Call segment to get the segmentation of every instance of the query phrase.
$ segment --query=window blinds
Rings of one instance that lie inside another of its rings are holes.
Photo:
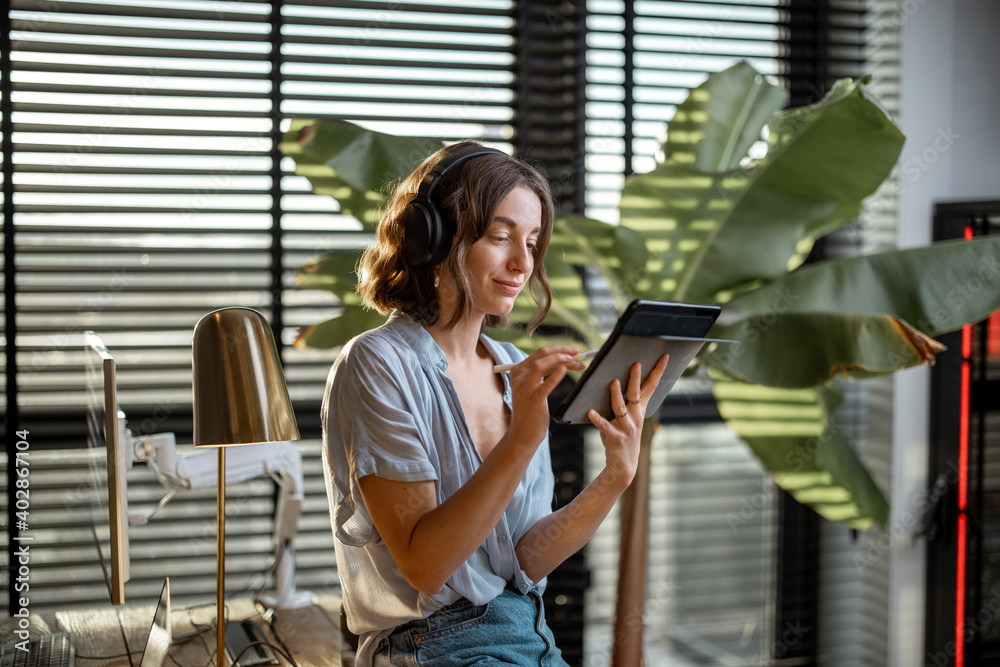
[[[179,443],[190,443],[191,333],[199,317],[216,308],[237,305],[259,309],[271,320],[283,351],[286,376],[304,435],[319,435],[319,403],[332,354],[292,348],[296,328],[335,315],[335,304],[323,293],[294,289],[294,273],[309,257],[368,243],[357,222],[339,214],[334,201],[314,195],[276,148],[283,118],[334,115],[383,131],[449,140],[472,136],[506,148],[512,136],[512,4],[494,0],[429,4],[358,2],[207,2],[184,0],[51,2],[16,0],[5,17],[11,42],[5,140],[13,216],[4,227],[16,270],[16,299],[4,311],[16,316],[16,336],[5,340],[5,350],[16,354],[16,427],[29,430],[38,453],[36,523],[33,612],[106,600],[94,554],[86,554],[90,515],[65,499],[86,495],[74,473],[88,454],[55,455],[85,444],[82,331],[98,330],[118,360],[119,401],[135,433],[175,431]],[[133,530],[133,596],[156,597],[156,578],[170,571],[179,578],[178,598],[211,588],[211,553],[177,546],[180,533],[212,522],[211,504],[195,493],[173,500],[149,525]],[[329,524],[316,440],[305,441],[307,499],[296,542],[299,586],[316,591],[337,587]],[[257,586],[266,567],[273,499],[266,480],[233,487],[241,513],[228,539],[232,591]],[[130,493],[136,513],[149,512],[164,493],[143,465],[130,472]]]
[[[318,403],[332,354],[291,348],[296,328],[334,315],[336,306],[322,293],[294,289],[294,272],[310,256],[364,246],[370,239],[329,199],[313,195],[275,148],[285,118],[328,114],[387,132],[453,140],[470,136],[507,149],[557,156],[571,173],[561,182],[585,184],[585,212],[612,221],[625,175],[650,168],[674,106],[709,73],[743,59],[809,97],[854,66],[860,10],[848,1],[839,19],[814,1],[589,1],[569,12],[559,3],[453,0],[438,3],[299,0],[295,2],[205,2],[190,0],[76,1],[13,0],[8,16],[3,126],[5,184],[5,280],[6,296],[5,350],[15,356],[16,387],[5,392],[20,427],[32,429],[34,447],[61,450],[83,445],[80,332],[99,330],[119,361],[120,400],[137,432],[174,430],[180,443],[190,442],[190,334],[197,319],[214,308],[239,304],[261,309],[274,323],[303,432],[318,434]],[[304,442],[309,499],[297,539],[300,587],[336,586],[329,562],[329,527],[321,480],[316,474],[316,441]],[[745,457],[742,444],[712,435],[713,451],[733,468],[720,471],[714,486],[694,486],[711,498],[716,512],[740,512],[742,498],[754,498],[763,475]],[[50,478],[52,524],[49,565],[38,570],[53,593],[71,584],[59,531],[79,528],[86,519],[61,510],[72,465],[54,459]],[[677,541],[724,535],[730,527],[701,525],[705,515],[686,510],[663,518],[654,545],[657,577],[669,563],[697,565],[698,551],[679,549]],[[768,563],[770,504],[753,528],[744,528],[732,562],[757,579]],[[233,541],[245,566],[230,571],[245,580],[259,571],[269,508],[252,502],[245,542]],[[555,143],[561,106],[582,107],[582,151]],[[183,525],[196,503],[165,508],[157,541]],[[578,91],[564,73],[566,48],[585,59],[585,83]],[[138,470],[135,481],[140,504],[156,502],[157,486]],[[565,40],[566,19],[584,21],[584,45]],[[744,602],[760,594],[767,582],[740,584]],[[94,577],[79,604],[102,599]],[[695,456],[696,446],[683,445],[676,455]],[[716,643],[735,651],[732,633]],[[710,651],[695,634],[684,640]],[[167,553],[145,546],[148,559]],[[188,567],[176,553],[172,567]],[[153,577],[161,568],[138,568]]]

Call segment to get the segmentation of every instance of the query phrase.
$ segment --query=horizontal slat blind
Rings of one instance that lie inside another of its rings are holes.
[[[773,533],[775,502],[773,487],[745,446],[721,424],[692,427],[666,423],[653,449],[644,657],[648,664],[766,664],[773,613]],[[740,3],[623,2],[592,0],[588,3],[588,69],[586,213],[616,223],[618,199],[627,174],[652,170],[675,107],[711,73],[746,59],[764,74],[779,74],[780,10],[769,0]],[[602,665],[610,653],[619,543],[618,515],[605,523],[588,547],[588,561],[593,570],[587,608],[587,654]],[[590,441],[589,466],[604,464],[599,441]],[[686,389],[694,395],[708,391],[703,380],[694,382]]]
[[[665,424],[654,440],[650,508],[648,574],[645,608],[645,659],[647,664],[720,664],[769,665],[770,607],[773,603],[775,486],[750,451],[723,423],[708,425]],[[594,570],[587,600],[587,655],[604,665],[610,649],[615,597],[620,526],[617,509],[602,525],[588,547],[588,562]],[[604,464],[603,448],[598,437],[587,441],[589,474],[596,474]]]
[[[368,243],[355,221],[338,214],[334,201],[312,195],[305,179],[294,176],[290,159],[278,164],[273,140],[280,118],[332,115],[386,131],[451,140],[474,136],[503,146],[512,138],[512,23],[510,3],[497,1],[442,7],[416,4],[389,8],[378,2],[281,4],[280,54],[273,53],[271,2],[230,3],[220,6],[164,1],[119,9],[115,3],[64,3],[58,12],[37,11],[43,4],[21,0],[12,11],[14,105],[21,401],[25,408],[79,404],[67,392],[75,383],[66,375],[74,365],[79,332],[99,330],[121,362],[122,403],[134,410],[165,402],[190,402],[189,337],[197,318],[219,306],[244,305],[272,314],[273,291],[280,289],[284,330],[277,332],[284,344],[292,341],[296,328],[336,313],[327,295],[292,289],[295,270],[312,256]],[[329,355],[284,350],[292,398],[318,403]],[[156,389],[142,389],[138,373],[153,373]],[[281,264],[277,286],[271,269],[276,258]]]
[[[33,451],[85,448],[82,332],[91,328],[101,334],[118,361],[119,400],[135,433],[175,431],[179,443],[191,443],[191,333],[199,317],[216,308],[239,305],[259,309],[277,325],[288,383],[306,440],[307,502],[296,539],[299,587],[318,591],[337,586],[326,500],[317,456],[320,402],[332,354],[292,348],[296,329],[337,314],[337,302],[323,292],[295,290],[294,273],[308,258],[369,243],[356,220],[340,215],[332,199],[316,196],[275,148],[285,118],[335,115],[379,130],[449,141],[471,136],[509,150],[513,135],[513,24],[511,3],[501,0],[433,4],[365,2],[200,2],[153,0],[133,3],[14,0],[10,12],[14,195],[17,274],[17,342],[19,427],[31,430]],[[63,459],[55,452],[35,472],[39,491],[36,551],[40,593],[31,606],[39,612],[63,605],[56,592],[75,581],[71,604],[92,605],[107,601],[95,567],[78,569],[60,536],[73,533],[73,545],[85,545],[90,510],[65,505],[66,475],[85,450]],[[214,506],[203,493],[179,496],[148,525],[135,529],[133,580],[126,591],[130,600],[156,598],[156,580],[175,567],[183,580],[178,595],[206,596],[215,584],[211,553],[165,553],[154,545],[176,541],[188,518],[211,520]],[[266,570],[273,510],[270,481],[247,483],[247,528],[230,527],[228,584],[241,591],[240,577]],[[163,492],[141,463],[129,474],[136,513]]]
[[[792,107],[817,101],[838,78],[864,75],[869,39],[866,3],[856,0],[838,0],[829,3],[807,0],[732,2],[623,2],[592,0],[588,5],[587,213],[616,222],[619,193],[628,174],[652,170],[671,116],[690,88],[703,82],[708,72],[719,71],[743,59],[790,91]],[[710,439],[718,448],[718,474],[699,476],[700,467],[685,468],[687,449],[670,444],[659,465],[675,455],[683,462],[654,470],[655,493],[676,493],[680,501],[668,508],[654,501],[652,517],[669,516],[674,523],[654,521],[650,528],[650,581],[647,604],[664,611],[658,615],[647,610],[647,660],[654,654],[664,661],[703,660],[720,664],[766,664],[788,653],[790,646],[777,655],[770,639],[782,631],[772,609],[775,563],[772,550],[775,492],[760,470],[740,473],[739,459],[750,465],[745,444]],[[592,541],[588,555],[595,568],[594,604],[587,608],[593,619],[592,642],[605,647],[598,638],[608,626],[603,620],[611,608],[618,546],[617,534],[602,528],[601,538]],[[858,605],[859,614],[825,616],[835,635],[824,648],[831,655],[847,654],[857,642],[840,642],[841,630],[865,624],[885,628],[878,604],[885,591],[871,587],[875,592]],[[719,516],[730,516],[740,527],[732,536],[718,530]],[[863,650],[884,651],[876,632],[867,634]],[[852,585],[835,593],[854,599],[858,592]],[[882,230],[859,230],[867,243]],[[796,591],[792,594],[815,599],[815,591]],[[880,472],[888,462],[876,456],[876,467]],[[751,157],[762,156],[762,146],[756,146]],[[753,518],[742,526],[742,511]],[[879,57],[892,59],[891,47]],[[878,567],[865,581],[882,574]],[[815,618],[810,618],[810,631],[815,631]],[[664,425],[668,432],[679,427]]]
[[[155,406],[172,410],[190,404],[190,344],[192,327],[203,314],[222,306],[243,305],[270,311],[271,152],[269,3],[251,2],[227,5],[224,14],[209,5],[189,3],[151,3],[133,8],[98,2],[61,3],[57,11],[46,11],[47,3],[15,1],[11,15],[18,307],[19,401],[26,425],[36,412],[82,405],[79,376],[83,330],[98,330],[119,362],[120,403],[137,417]],[[45,429],[38,429],[40,447]]]
[[[691,3],[652,1],[625,3],[614,0],[590,0],[588,22],[587,189],[587,214],[613,222],[618,220],[617,205],[625,174],[652,170],[663,138],[666,124],[691,87],[699,85],[710,72],[719,71],[743,59],[765,74],[779,74],[780,12],[774,0],[754,0],[740,4],[720,2]]]
[[[328,198],[316,197],[276,150],[275,141],[288,117],[336,116],[382,131],[449,141],[469,136],[558,166],[551,174],[572,201],[586,185],[586,213],[612,221],[625,175],[651,168],[667,121],[690,87],[741,58],[813,99],[842,69],[827,56],[850,63],[856,56],[859,13],[853,4],[833,18],[809,1],[684,2],[595,0],[571,8],[501,0],[381,3],[367,0],[205,3],[179,0],[49,2],[12,0],[12,158],[18,285],[16,307],[20,422],[32,431],[34,448],[56,450],[38,466],[42,605],[62,606],[54,593],[75,577],[73,605],[104,600],[97,572],[67,568],[60,530],[83,546],[84,509],[66,506],[70,472],[88,453],[60,454],[83,444],[81,331],[98,329],[118,358],[121,401],[136,432],[176,431],[179,442],[190,442],[190,336],[198,317],[221,306],[257,307],[277,323],[289,385],[305,433],[318,433],[318,404],[332,354],[291,348],[296,329],[338,313],[336,301],[324,294],[294,289],[294,273],[306,259],[332,251],[361,247],[371,239]],[[647,621],[651,660],[768,662],[774,494],[744,447],[719,425],[696,429],[673,425],[657,445]],[[155,579],[177,567],[183,595],[200,599],[212,588],[211,555],[166,548],[193,521],[200,526],[215,513],[209,495],[177,498],[137,538],[136,597],[156,595]],[[337,587],[316,440],[301,443],[306,460],[306,508],[296,541],[299,587],[319,591]],[[246,485],[246,522],[231,528],[237,554],[227,589],[242,591],[270,551],[269,484],[260,480]],[[611,521],[593,541],[588,556],[595,583],[588,612],[593,656],[605,655],[617,546],[617,526]],[[584,125],[583,153],[554,141],[561,104],[583,108],[565,122]],[[154,502],[161,490],[142,466],[130,473],[138,507]],[[586,86],[567,78],[561,48],[586,59]],[[517,37],[546,35],[553,42],[522,54]],[[591,440],[587,465],[601,465],[600,445]],[[545,97],[546,76],[559,79]]]
[[[334,116],[372,129],[401,135],[429,137],[446,142],[472,137],[508,151],[514,134],[512,108],[514,67],[512,6],[508,0],[463,1],[443,5],[354,1],[331,3],[316,0],[283,3],[280,79],[281,117]],[[294,289],[293,275],[308,259],[334,251],[365,246],[371,241],[354,218],[340,215],[335,201],[313,195],[306,180],[291,174],[295,164],[285,158],[281,190],[284,278],[282,284],[287,343],[298,327],[314,324],[337,314],[337,303],[328,295]],[[293,398],[317,404],[333,354],[288,347],[283,356]]]
[[[846,526],[822,521],[820,561],[820,653],[830,665],[878,667],[887,663],[889,627],[888,609],[890,553],[884,547],[888,536],[878,527],[856,536]],[[863,63],[848,61],[841,64],[838,76],[872,75],[871,92],[898,122],[899,94],[901,0],[838,0],[833,18],[841,23],[853,23],[858,8],[866,10],[862,47]],[[884,378],[846,384],[845,401],[836,415],[880,488],[888,495],[891,488],[892,379]],[[831,258],[885,251],[895,247],[900,182],[897,168],[870,199],[857,219],[825,240],[824,252]]]

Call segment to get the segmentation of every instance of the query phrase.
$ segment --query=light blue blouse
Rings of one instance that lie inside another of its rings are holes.
[[[358,479],[371,474],[398,481],[436,481],[438,503],[442,503],[469,479],[483,462],[470,435],[455,387],[445,373],[448,364],[442,351],[422,325],[405,315],[394,313],[386,324],[352,339],[345,347],[330,371],[322,411],[324,440],[323,457],[338,568],[349,628],[361,638],[356,664],[368,664],[379,640],[400,624],[425,616],[463,597],[480,606],[498,596],[509,582],[525,593],[533,587],[543,590],[545,581],[532,582],[521,568],[514,550],[517,542],[537,521],[551,512],[554,484],[547,438],[541,443],[500,522],[476,552],[454,573],[441,592],[430,596],[408,585],[373,525],[358,486]],[[499,343],[484,335],[480,338],[497,364],[516,363],[526,356],[509,343]],[[511,406],[509,374],[503,373],[505,404]]]

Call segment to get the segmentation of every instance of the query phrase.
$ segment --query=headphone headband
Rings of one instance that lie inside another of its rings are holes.
[[[454,233],[454,225],[446,222],[445,216],[432,198],[435,189],[445,174],[462,163],[473,158],[489,154],[498,154],[505,155],[502,151],[476,144],[472,144],[461,148],[442,158],[423,178],[414,199],[410,201],[400,214],[400,222],[404,235],[403,245],[406,262],[412,266],[437,265],[448,255]]]

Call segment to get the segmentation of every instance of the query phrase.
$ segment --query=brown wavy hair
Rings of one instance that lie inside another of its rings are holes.
[[[523,187],[537,194],[541,205],[541,230],[533,251],[534,267],[528,283],[529,291],[539,308],[528,326],[529,335],[543,321],[551,305],[551,290],[544,267],[544,256],[551,237],[553,224],[553,207],[547,179],[531,165],[507,155],[493,153],[471,158],[448,170],[435,189],[433,199],[446,217],[456,222],[454,240],[447,258],[458,289],[458,308],[445,326],[451,328],[472,309],[466,258],[470,246],[484,235],[502,201],[514,188]],[[433,166],[459,148],[477,144],[469,140],[444,148],[431,155],[412,173],[398,184],[377,227],[375,242],[366,249],[359,263],[357,291],[368,306],[384,314],[396,309],[426,324],[435,324],[441,314],[434,283],[434,266],[409,266],[404,259],[403,233],[398,220],[399,214],[416,195],[422,180]],[[487,315],[484,326],[490,329],[508,326],[508,316]]]

